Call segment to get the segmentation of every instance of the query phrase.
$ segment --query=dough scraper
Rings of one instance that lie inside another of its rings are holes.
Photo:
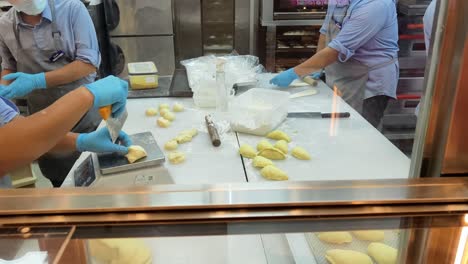
[[[99,112],[104,121],[106,122],[108,130],[110,134],[111,140],[115,143],[119,136],[119,134],[128,116],[128,113],[126,108],[123,113],[118,117],[114,119],[111,115],[112,111],[112,106],[107,106],[99,109]]]

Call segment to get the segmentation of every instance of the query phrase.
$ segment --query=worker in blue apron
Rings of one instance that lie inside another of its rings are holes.
[[[0,54],[2,58],[2,87],[0,87],[0,96],[10,99],[23,98],[27,99],[29,114],[34,114],[44,109],[66,94],[82,85],[94,82],[96,75],[96,71],[100,63],[100,54],[94,27],[86,7],[78,0],[9,0],[14,7],[0,18]],[[79,156],[78,152],[65,155],[45,155],[38,160],[43,175],[50,179],[53,185],[57,187],[61,185],[64,179]],[[72,130],[78,133],[86,133],[94,131],[102,120],[95,109],[87,113]]]
[[[74,151],[83,152],[87,151],[99,153],[117,153],[124,155],[128,153],[128,148],[131,144],[131,139],[121,130],[117,144],[112,141],[108,129],[104,128],[94,132],[78,134],[74,133],[68,133],[77,122],[91,109],[96,109],[106,106],[112,106],[112,117],[120,116],[125,108],[128,91],[128,83],[112,75],[96,82],[77,88],[48,107],[44,111],[25,117],[19,116],[19,112],[15,105],[7,99],[0,97],[0,188],[11,188],[11,179],[7,174],[17,168],[30,164],[33,160],[47,152],[64,153]]]
[[[389,100],[396,97],[396,90],[399,77],[398,52],[398,25],[395,1],[391,0],[330,0],[326,18],[321,30],[318,52],[305,62],[276,76],[271,80],[272,84],[284,87],[289,86],[294,80],[325,69],[327,85],[332,88],[336,88],[343,99],[375,127],[379,126]]]

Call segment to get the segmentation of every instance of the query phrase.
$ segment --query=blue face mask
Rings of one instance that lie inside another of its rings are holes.
[[[46,1],[48,0],[22,0],[21,2],[13,6],[18,11],[22,12],[29,15],[36,15],[41,14],[44,10],[46,6]]]

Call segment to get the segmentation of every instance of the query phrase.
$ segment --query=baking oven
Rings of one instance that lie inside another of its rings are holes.
[[[273,15],[275,20],[306,19],[322,19],[325,17],[327,10],[327,6],[328,0],[274,0],[274,10]]]

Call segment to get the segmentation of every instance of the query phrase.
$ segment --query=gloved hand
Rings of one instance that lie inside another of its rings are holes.
[[[279,74],[271,80],[270,79],[270,84],[272,84],[281,87],[288,87],[294,80],[299,78],[299,76],[295,73],[294,68],[292,68]]]
[[[121,131],[117,140],[119,142],[123,145],[116,144],[112,142],[108,129],[105,127],[94,132],[86,134],[80,134],[77,139],[76,144],[77,150],[81,152],[88,151],[98,153],[118,153],[124,155],[128,153],[128,148],[132,143],[131,139],[125,132]]]
[[[8,123],[19,114],[16,109],[12,108],[7,102],[6,99],[4,99],[0,97],[0,127]]]
[[[322,79],[320,78],[324,75],[324,71],[322,70],[320,71],[318,71],[311,74],[309,75],[313,78],[311,79],[317,80]]]
[[[92,83],[84,86],[94,95],[94,102],[93,106],[96,108],[99,108],[111,105],[112,107],[112,117],[117,117],[121,115],[125,108],[128,92],[128,83],[115,76],[109,76]]]
[[[20,72],[12,73],[7,75],[2,78],[8,81],[14,81],[9,85],[0,89],[0,95],[8,99],[13,99],[25,96],[37,89],[45,89],[47,86],[46,82],[45,73],[30,74]]]

